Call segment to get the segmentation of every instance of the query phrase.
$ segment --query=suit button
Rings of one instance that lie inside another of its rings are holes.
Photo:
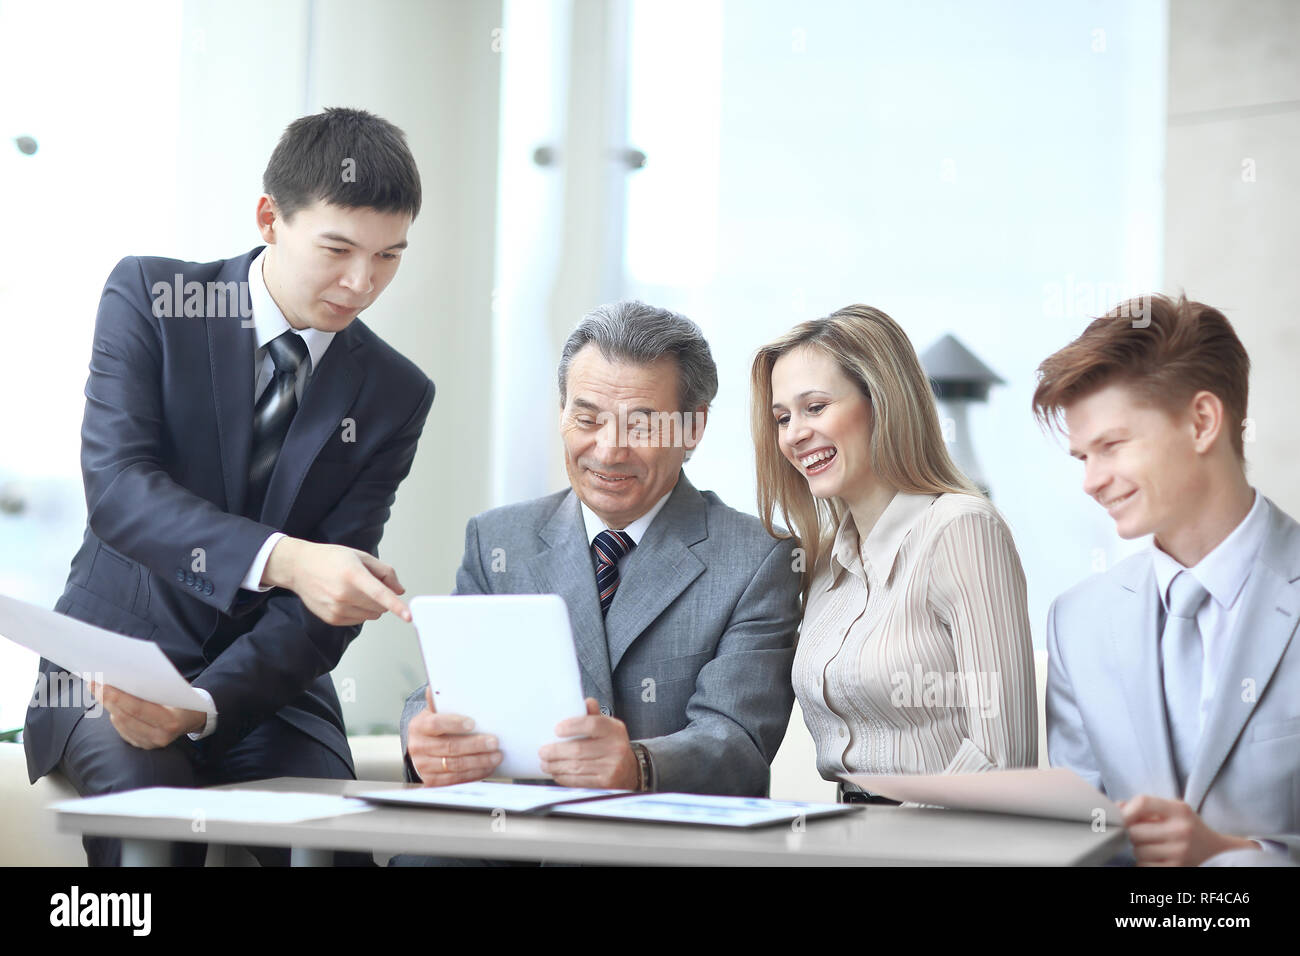
[[[206,595],[212,595],[215,589],[213,582],[207,581],[204,586],[203,590]]]
[[[185,572],[185,581],[188,586],[193,586],[195,578],[193,572]]]
[[[177,568],[175,574],[176,572],[176,578],[178,582],[184,582],[185,578],[185,571],[181,568]]]
[[[600,713],[604,716],[610,716],[611,714],[610,708],[604,705],[600,705]]]

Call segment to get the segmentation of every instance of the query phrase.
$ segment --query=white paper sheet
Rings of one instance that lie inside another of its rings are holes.
[[[87,675],[142,699],[169,706],[206,712],[211,710],[204,696],[193,689],[155,643],[118,634],[53,611],[0,594],[0,635],[34,651],[73,674]]]
[[[1122,826],[1121,813],[1114,803],[1071,770],[1064,768],[1002,770],[964,774],[886,775],[845,774],[843,779],[867,791],[896,800],[956,809],[992,812],[1093,822],[1102,812],[1106,826]]]
[[[499,809],[511,812],[521,813],[564,802],[625,793],[629,791],[518,784],[481,781],[441,787],[371,791],[359,794],[360,798],[380,803],[433,808],[477,809],[489,811]]]
[[[51,809],[66,813],[173,819],[260,823],[289,823],[372,810],[373,806],[359,799],[330,795],[249,790],[217,790],[155,787],[54,803]]]

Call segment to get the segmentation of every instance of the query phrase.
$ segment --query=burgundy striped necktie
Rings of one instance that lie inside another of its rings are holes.
[[[629,535],[622,531],[603,530],[593,539],[592,548],[597,561],[596,578],[602,616],[607,615],[619,583],[618,561],[635,547],[635,542]]]

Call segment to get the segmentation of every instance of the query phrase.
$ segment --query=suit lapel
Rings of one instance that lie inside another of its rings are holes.
[[[611,671],[617,668],[622,656],[637,638],[704,570],[704,565],[688,548],[708,537],[706,507],[703,497],[681,473],[672,494],[643,537],[624,563],[619,587],[605,622],[605,626]]]
[[[254,359],[256,347],[256,329],[237,317],[205,318],[209,347],[209,358],[227,512],[243,515],[246,498],[254,403]],[[230,261],[220,276],[220,281],[247,282],[249,265],[260,250],[255,250],[243,257]]]
[[[556,593],[564,599],[569,610],[576,652],[580,665],[603,700],[613,700],[610,661],[596,587],[594,566],[577,496],[570,490],[538,534],[549,547],[530,559],[529,568],[539,593]]]
[[[1116,657],[1132,728],[1147,765],[1149,786],[1161,795],[1178,795],[1177,779],[1173,764],[1169,730],[1165,711],[1159,648],[1162,621],[1153,564],[1149,559],[1135,563],[1132,573],[1120,583],[1120,591],[1111,610],[1111,642]]]
[[[268,484],[261,517],[262,522],[278,528],[283,526],[306,473],[334,430],[338,429],[353,403],[365,377],[364,369],[353,353],[360,343],[355,333],[355,321],[333,338],[320,363],[308,380],[300,406],[293,418]]]
[[[1216,684],[1216,689],[1188,781],[1186,802],[1200,813],[1206,794],[1243,730],[1258,701],[1263,696],[1300,620],[1300,528],[1269,501],[1270,519],[1269,531],[1241,599],[1243,603]]]

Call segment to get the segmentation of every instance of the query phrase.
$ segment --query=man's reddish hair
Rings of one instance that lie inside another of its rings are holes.
[[[1150,404],[1176,414],[1183,410],[1197,391],[1208,391],[1219,397],[1225,408],[1225,425],[1238,458],[1244,461],[1242,425],[1246,415],[1250,364],[1247,353],[1226,317],[1213,307],[1181,297],[1176,301],[1163,295],[1124,301],[1105,315],[1092,321],[1078,338],[1043,361],[1038,368],[1038,384],[1031,401],[1035,415],[1046,426],[1059,428],[1066,407],[1109,384],[1124,384]]]

